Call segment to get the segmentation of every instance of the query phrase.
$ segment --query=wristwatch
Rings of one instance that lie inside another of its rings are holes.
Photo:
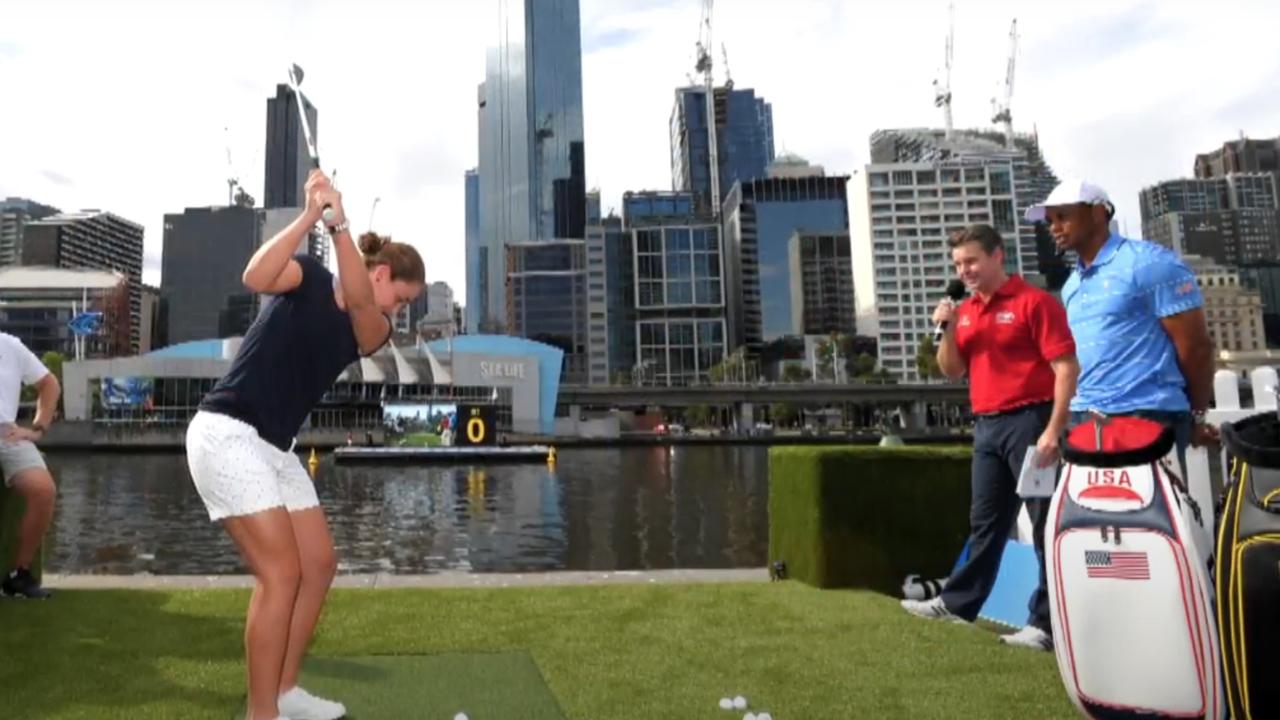
[[[344,219],[342,223],[328,227],[328,231],[331,236],[335,236],[350,229],[350,225],[349,221]]]
[[[1193,422],[1193,426],[1204,425],[1207,421],[1206,417],[1207,415],[1207,411],[1202,409],[1203,410],[1192,410],[1191,415]]]

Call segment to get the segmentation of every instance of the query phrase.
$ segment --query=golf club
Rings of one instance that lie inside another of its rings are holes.
[[[318,157],[318,151],[314,142],[304,106],[304,97],[299,88],[304,76],[302,68],[295,63],[289,70],[289,82],[294,95],[304,135],[304,140],[313,168],[320,168]],[[322,212],[322,217],[325,223],[331,223],[335,216],[335,212],[327,203]]]

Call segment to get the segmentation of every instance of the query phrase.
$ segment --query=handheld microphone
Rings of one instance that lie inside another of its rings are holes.
[[[966,295],[966,288],[964,282],[958,279],[953,279],[948,285],[946,289],[946,294],[953,302],[961,300]],[[942,342],[947,323],[943,322],[938,324],[935,328],[934,337],[934,344],[937,345]]]

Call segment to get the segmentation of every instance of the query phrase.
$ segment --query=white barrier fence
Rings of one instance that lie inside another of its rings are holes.
[[[1276,369],[1272,367],[1257,367],[1247,374],[1226,370],[1216,371],[1214,379],[1214,406],[1206,414],[1206,421],[1215,426],[1240,420],[1246,417],[1264,412],[1277,412],[1277,389],[1280,385]],[[1189,448],[1187,452],[1187,481],[1192,498],[1199,504],[1206,526],[1211,529],[1215,528],[1215,497],[1210,479],[1210,454],[1206,448]],[[1252,391],[1252,407],[1241,408],[1240,391],[1241,380],[1249,380]],[[1217,450],[1215,454],[1222,471],[1221,477],[1226,480],[1225,451]]]

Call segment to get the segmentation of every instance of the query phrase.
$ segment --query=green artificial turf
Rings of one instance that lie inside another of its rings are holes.
[[[372,656],[402,655],[404,663],[423,663],[417,692],[453,705],[423,708],[413,717],[450,719],[488,683],[496,703],[511,673],[486,671],[476,654],[495,653],[501,658],[531,657],[564,716],[575,720],[644,719],[735,720],[745,714],[719,710],[719,698],[743,694],[754,711],[769,710],[777,720],[867,718],[1074,719],[1051,654],[1003,646],[985,629],[908,617],[892,598],[863,591],[822,591],[794,582],[762,584],[638,585],[489,589],[335,590],[320,625],[304,677],[319,690],[359,682],[372,689],[380,671],[355,673]],[[0,601],[0,693],[9,718],[229,718],[243,704],[242,626],[248,591],[62,591],[49,602]],[[388,670],[387,690],[402,687],[411,664]],[[541,697],[531,674],[522,673],[520,696]],[[351,668],[353,680],[330,670]],[[441,672],[460,680],[440,684]]]

